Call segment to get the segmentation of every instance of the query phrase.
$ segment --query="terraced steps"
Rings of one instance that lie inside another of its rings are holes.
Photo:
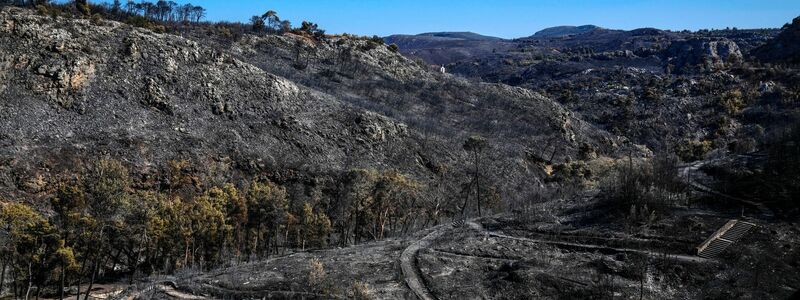
[[[734,220],[730,220],[703,243],[697,247],[697,255],[704,258],[713,258],[724,252],[729,247],[734,244],[747,234],[747,233],[758,225],[749,222]]]

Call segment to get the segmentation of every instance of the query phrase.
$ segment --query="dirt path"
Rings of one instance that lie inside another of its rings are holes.
[[[431,294],[431,293],[424,283],[419,270],[416,264],[417,256],[419,250],[426,248],[436,239],[440,236],[448,229],[452,228],[452,224],[444,224],[438,226],[430,233],[424,237],[408,246],[402,253],[400,259],[401,268],[407,285],[416,295],[418,299],[425,300],[433,300],[437,298]]]
[[[145,298],[149,299],[153,297],[156,292],[163,293],[171,298],[175,299],[190,300],[203,300],[207,299],[206,297],[198,296],[184,293],[175,289],[174,287],[169,284],[161,282],[161,283],[153,284],[141,289],[131,290],[126,294],[118,299],[122,299],[129,300],[139,299],[145,296],[145,294],[151,294]]]
[[[635,253],[653,256],[664,256],[664,253],[660,253],[646,250],[610,247],[596,245],[565,242],[526,238],[511,236],[486,230],[482,225],[474,222],[467,222],[468,226],[473,229],[488,235],[494,237],[537,243],[547,244],[566,247],[583,249],[593,251],[608,251],[626,253]],[[675,254],[668,254],[668,257],[674,259],[685,262],[696,263],[701,263],[708,262],[708,260],[700,257],[687,255]]]
[[[225,294],[237,294],[241,296],[260,298],[285,297],[297,297],[295,296],[320,298],[341,299],[343,298],[328,294],[322,294],[307,292],[285,291],[263,290],[235,290],[208,284],[203,284],[204,287]],[[128,294],[120,299],[133,300],[143,297],[147,299],[153,298],[153,294],[158,293],[162,293],[171,299],[186,300],[199,300],[218,299],[212,296],[210,297],[190,294],[177,289],[168,283],[158,283]],[[149,293],[149,297],[145,295]]]

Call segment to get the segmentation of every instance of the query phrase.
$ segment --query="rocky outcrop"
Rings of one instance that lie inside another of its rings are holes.
[[[693,38],[691,39],[672,42],[668,48],[664,51],[664,55],[667,60],[676,70],[680,71],[684,68],[701,67],[707,69],[719,69],[731,64],[742,61],[743,56],[736,43],[724,38]]]
[[[784,26],[782,32],[776,37],[760,47],[754,49],[750,54],[762,62],[778,63],[800,64],[800,17],[796,17],[791,23]]]

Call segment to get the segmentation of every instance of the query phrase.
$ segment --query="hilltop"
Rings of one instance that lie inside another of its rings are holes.
[[[547,37],[560,37],[572,35],[576,35],[583,34],[599,30],[604,28],[598,26],[592,25],[583,25],[581,26],[559,26],[546,28],[536,32],[532,37],[536,38]]]
[[[445,64],[449,64],[457,61],[473,59],[490,55],[499,51],[502,52],[507,50],[514,45],[511,41],[495,37],[487,36],[469,32],[438,32],[436,33],[426,33],[415,35],[393,35],[383,38],[388,43],[397,45],[402,53],[414,57],[421,58],[429,63],[441,65]]]
[[[477,33],[469,32],[431,32],[429,33],[424,33],[413,35],[392,35],[385,38],[391,43],[391,40],[403,38],[415,38],[437,40],[461,40],[480,41],[484,41],[488,40],[493,41],[504,40],[501,38],[483,35]]]

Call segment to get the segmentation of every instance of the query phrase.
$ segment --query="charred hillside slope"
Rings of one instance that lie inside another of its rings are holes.
[[[113,157],[131,165],[134,171],[145,178],[167,159],[188,159],[207,171],[222,172],[213,176],[233,178],[267,172],[301,174],[327,174],[354,168],[393,169],[426,180],[440,164],[458,172],[466,165],[462,143],[470,134],[487,137],[501,163],[513,167],[502,174],[516,184],[529,176],[541,179],[542,169],[530,160],[532,154],[550,153],[556,162],[579,155],[581,145],[589,145],[603,155],[614,155],[623,141],[582,121],[548,98],[524,89],[497,84],[480,84],[434,73],[385,47],[352,37],[333,37],[319,41],[295,35],[246,36],[227,46],[210,41],[155,33],[115,22],[45,17],[26,10],[5,7],[0,15],[0,68],[2,108],[2,193],[9,197],[20,191],[38,194],[48,182],[36,182],[40,176],[72,168],[97,157]]]
[[[325,170],[344,168],[346,157],[360,151],[376,154],[365,163],[376,165],[390,161],[395,156],[414,157],[380,149],[396,142],[398,151],[412,151],[419,147],[406,126],[379,115],[354,108],[329,95],[306,88],[235,59],[230,55],[175,36],[158,34],[113,22],[91,23],[87,20],[52,19],[16,9],[5,9],[2,13],[2,90],[3,150],[4,162],[11,165],[10,169],[47,169],[47,165],[68,163],[71,157],[78,160],[107,156],[124,160],[146,174],[149,166],[171,159],[183,158],[201,162],[231,162],[234,168],[261,167],[304,163]],[[4,189],[14,190],[9,184],[20,179],[5,179]]]

